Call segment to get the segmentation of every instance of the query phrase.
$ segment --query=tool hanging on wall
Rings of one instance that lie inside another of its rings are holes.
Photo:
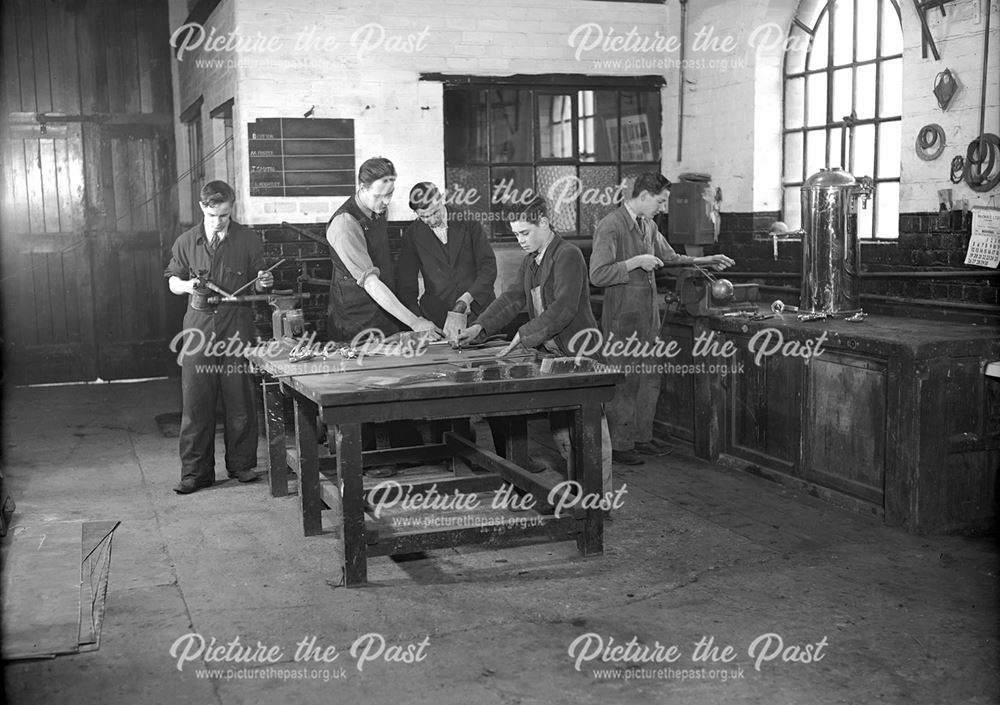
[[[979,137],[970,143],[965,156],[964,179],[971,189],[978,192],[986,192],[995,188],[1000,181],[1000,136],[985,133],[985,118],[990,24],[992,12],[991,5],[988,1],[985,22],[983,64],[982,71]]]
[[[965,161],[963,156],[957,155],[952,160],[950,166],[950,172],[949,178],[952,184],[958,184],[963,181],[965,168]]]
[[[943,152],[946,145],[946,138],[943,128],[937,124],[928,124],[921,128],[918,132],[916,140],[915,150],[917,155],[921,160],[928,161],[937,159]]]
[[[947,110],[953,97],[957,91],[959,86],[956,78],[950,70],[946,68],[936,76],[934,84],[933,92],[942,111]]]
[[[943,18],[947,15],[943,7],[953,0],[912,0],[921,24],[922,44],[922,57],[926,59],[928,47],[932,53],[935,60],[940,60],[940,56],[935,43],[928,24],[926,14],[929,9],[939,9]]]

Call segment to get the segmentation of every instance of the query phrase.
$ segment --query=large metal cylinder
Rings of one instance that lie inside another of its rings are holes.
[[[870,182],[866,177],[859,181],[839,167],[830,169],[822,169],[807,180],[801,189],[801,211],[804,230],[800,298],[800,310],[830,313],[860,309],[859,245],[856,232],[856,198],[870,193]]]

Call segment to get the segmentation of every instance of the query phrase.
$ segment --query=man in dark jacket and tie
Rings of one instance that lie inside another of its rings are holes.
[[[457,316],[448,316],[450,312],[466,317],[466,323],[471,322],[495,299],[494,285],[497,274],[496,258],[482,227],[477,221],[462,217],[470,214],[449,211],[439,190],[433,183],[421,182],[410,190],[409,205],[418,217],[403,233],[401,250],[397,264],[397,296],[410,311],[428,319],[445,330],[446,335],[453,338],[459,331],[452,326]],[[424,292],[418,297],[418,276],[422,277]]]

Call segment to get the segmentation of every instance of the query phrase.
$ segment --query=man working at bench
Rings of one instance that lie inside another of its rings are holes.
[[[590,306],[587,265],[580,249],[557,234],[551,227],[545,200],[537,196],[514,212],[511,228],[520,246],[526,253],[513,284],[488,306],[475,323],[460,334],[457,341],[461,344],[473,343],[479,336],[498,333],[527,307],[529,321],[519,328],[511,343],[500,350],[498,356],[505,356],[516,348],[540,348],[561,356],[575,356],[569,344],[578,332],[598,327]],[[570,419],[568,412],[555,412],[549,416],[554,437],[563,457],[568,456]],[[602,418],[602,457],[603,492],[611,492],[610,435]],[[503,454],[501,439],[504,434],[498,419],[490,419],[498,454]]]

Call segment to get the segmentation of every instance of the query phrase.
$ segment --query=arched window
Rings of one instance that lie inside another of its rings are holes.
[[[791,26],[785,55],[783,149],[784,219],[791,225],[801,222],[800,188],[806,179],[821,168],[841,166],[856,176],[871,176],[875,183],[875,195],[858,214],[858,234],[860,238],[896,238],[898,234],[903,43],[898,0],[802,0]]]

